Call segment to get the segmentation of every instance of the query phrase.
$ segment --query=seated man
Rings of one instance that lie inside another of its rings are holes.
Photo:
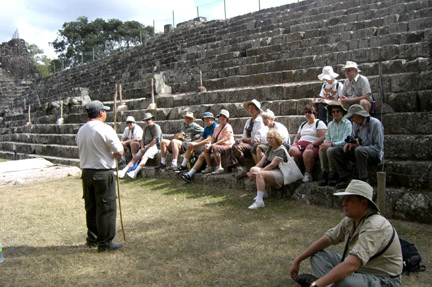
[[[140,147],[140,142],[143,134],[143,130],[140,126],[136,125],[136,122],[133,116],[128,116],[126,120],[127,127],[126,127],[122,136],[121,141],[123,145],[124,150],[127,151],[131,152],[132,158],[139,151]]]
[[[218,125],[215,120],[213,113],[209,112],[205,112],[203,115],[203,120],[205,124],[204,130],[200,138],[196,141],[191,141],[187,143],[187,147],[186,152],[184,156],[183,162],[181,164],[179,168],[175,169],[175,172],[180,172],[187,169],[187,164],[192,156],[194,152],[202,152],[204,145],[210,143],[211,138],[214,132],[216,126]]]
[[[366,77],[359,74],[360,70],[358,67],[357,63],[351,61],[347,61],[343,69],[347,78],[344,82],[341,96],[339,100],[346,109],[348,109],[350,105],[359,104],[368,112],[370,111],[371,107],[370,101],[372,101],[371,96],[372,92],[371,91],[370,83]]]
[[[141,149],[123,169],[119,171],[119,178],[123,178],[126,173],[130,178],[135,179],[140,171],[146,164],[149,158],[153,159],[159,150],[159,145],[162,138],[162,132],[160,126],[154,122],[154,116],[150,113],[145,113],[143,120],[146,122],[141,143]],[[137,163],[139,160],[139,164]],[[135,169],[132,168],[135,167]]]
[[[348,114],[343,118],[352,118],[353,122],[352,131],[352,135],[344,141],[347,143],[343,146],[337,146],[333,149],[327,152],[328,159],[334,167],[339,177],[338,182],[330,181],[328,185],[335,185],[337,189],[344,188],[348,185],[350,174],[347,168],[347,161],[351,161],[356,162],[358,171],[358,178],[364,181],[368,181],[368,163],[377,164],[381,161],[384,155],[384,129],[380,121],[373,117],[358,104],[355,104],[349,107]]]
[[[293,260],[290,270],[291,278],[296,281],[302,286],[336,286],[340,287],[365,286],[400,286],[403,266],[401,247],[397,233],[388,220],[378,213],[378,208],[372,200],[373,188],[365,182],[353,179],[344,192],[335,193],[336,196],[344,196],[343,203],[345,216],[336,227],[330,229],[319,239],[312,244]],[[301,262],[311,256],[311,265],[318,278],[310,274],[298,274]],[[343,243],[346,239],[345,249],[342,255],[325,250],[328,246]]]
[[[177,159],[180,152],[185,152],[187,148],[187,143],[191,142],[195,137],[203,132],[203,128],[197,124],[193,122],[195,119],[193,112],[186,112],[184,116],[184,122],[181,128],[181,132],[183,133],[184,137],[180,138],[175,138],[170,141],[165,139],[161,141],[160,147],[161,153],[161,161],[157,169],[162,169],[166,168],[166,158],[167,150],[172,151],[173,155],[172,163],[170,169],[177,168]]]

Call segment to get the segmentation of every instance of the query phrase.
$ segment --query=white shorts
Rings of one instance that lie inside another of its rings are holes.
[[[149,148],[149,149],[145,151],[144,156],[147,156],[145,157],[153,159],[156,154],[158,153],[159,149],[158,150],[157,145],[154,145]],[[142,153],[141,148],[136,155],[137,157],[138,155],[141,159],[142,155],[143,157]]]

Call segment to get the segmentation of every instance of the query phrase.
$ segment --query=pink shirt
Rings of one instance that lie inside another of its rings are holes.
[[[227,123],[225,126],[219,124],[215,129],[212,137],[211,142],[214,143],[220,140],[225,138],[226,140],[222,143],[220,145],[230,146],[234,144],[234,139],[233,130],[231,125]],[[223,128],[222,130],[220,129]]]

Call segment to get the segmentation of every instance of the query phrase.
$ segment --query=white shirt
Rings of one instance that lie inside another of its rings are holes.
[[[299,141],[303,141],[312,142],[312,143],[319,138],[318,135],[317,130],[318,130],[322,129],[327,130],[327,126],[325,124],[321,119],[318,124],[318,128],[316,128],[316,123],[317,119],[312,124],[308,124],[307,121],[304,125],[303,128],[299,127],[298,132],[301,136],[299,140]]]
[[[130,140],[136,138],[137,138],[139,142],[142,138],[143,134],[143,129],[139,126],[135,124],[133,129],[131,131],[128,126],[126,127],[122,136],[122,139],[125,140]]]
[[[99,120],[91,120],[79,128],[76,138],[76,142],[79,148],[80,166],[81,169],[111,169],[115,168],[115,162],[114,153],[118,153],[124,149],[118,136],[112,128]]]

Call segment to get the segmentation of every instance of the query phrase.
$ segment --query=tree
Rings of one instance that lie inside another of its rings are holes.
[[[75,21],[63,23],[63,29],[59,30],[59,36],[51,44],[59,56],[59,60],[63,62],[64,67],[69,67],[74,65],[78,65],[83,62],[91,61],[93,57],[100,58],[111,55],[114,51],[139,45],[143,41],[148,38],[153,36],[153,28],[149,26],[145,26],[136,21],[129,21],[123,22],[117,19],[109,19],[108,21],[98,18],[93,21],[89,22],[87,17],[81,16]]]
[[[42,77],[46,77],[53,74],[53,72],[51,68],[50,69],[52,59],[49,59],[45,54],[44,56],[44,51],[34,44],[30,44],[26,47],[34,63]]]

